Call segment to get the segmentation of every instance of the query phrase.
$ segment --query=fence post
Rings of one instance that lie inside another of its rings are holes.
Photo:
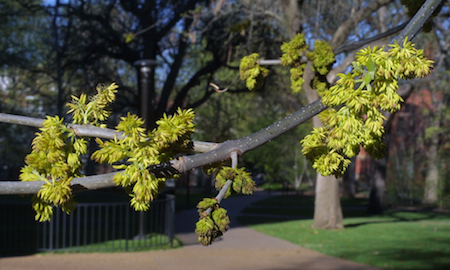
[[[174,231],[174,223],[175,203],[175,195],[170,194],[166,194],[166,204],[165,202],[166,207],[165,220],[166,220],[165,225],[166,231],[165,229],[165,233],[169,238],[171,248],[172,246],[173,248]]]
[[[50,219],[49,230],[49,251],[52,252],[53,250],[53,244],[54,232],[53,234],[54,230],[54,217],[51,221]]]
[[[129,216],[130,207],[126,207],[125,210],[125,249],[127,252],[129,247],[128,243],[130,239],[129,234],[130,227],[129,224],[130,214]]]

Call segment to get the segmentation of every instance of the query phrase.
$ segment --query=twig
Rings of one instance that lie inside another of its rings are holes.
[[[216,92],[221,93],[228,91],[230,87],[234,85],[239,78],[241,76],[238,74],[231,84],[227,87],[224,89],[219,89],[221,88],[217,85],[213,83],[208,84],[216,91]]]
[[[117,139],[123,138],[123,133],[117,131],[113,129],[103,128],[91,125],[82,125],[65,123],[66,126],[72,129],[77,136],[86,137],[94,137],[106,139],[114,139],[116,135]],[[40,128],[45,120],[43,119],[23,116],[0,113],[0,122],[35,127]],[[220,144],[208,142],[194,141],[193,144],[193,151],[202,153],[210,151],[218,148]]]
[[[228,190],[231,186],[233,182],[232,180],[227,180],[226,182],[219,192],[215,198],[219,205],[225,196]],[[236,151],[233,151],[231,154],[232,167],[233,169],[237,167],[238,160],[238,156]],[[212,209],[211,207],[204,211],[205,215],[209,215],[211,213]]]
[[[404,23],[377,35],[373,37],[358,41],[351,44],[346,44],[334,50],[333,53],[336,55],[343,53],[344,53],[355,50],[375,41],[376,41],[394,34],[400,31],[406,27],[410,21]],[[258,60],[258,64],[261,65],[279,65],[281,64],[281,60],[277,59],[270,59],[266,60]],[[301,62],[305,62],[307,61],[306,57],[301,58]]]
[[[221,189],[217,196],[215,197],[218,203],[220,204],[228,190],[233,182],[232,180],[227,180],[225,184]],[[234,170],[237,166],[238,161],[238,157],[237,152],[233,151],[231,154],[232,167]]]

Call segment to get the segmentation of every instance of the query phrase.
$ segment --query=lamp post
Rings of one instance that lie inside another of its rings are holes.
[[[155,94],[153,78],[154,80],[154,69],[158,62],[153,59],[143,59],[135,62],[134,61],[134,65],[137,69],[138,79],[138,96],[140,97],[139,108],[139,114],[145,122],[144,126],[148,131],[153,124],[151,118],[151,112],[155,105],[154,102]],[[141,211],[139,214],[139,234],[133,238],[136,240],[141,240],[146,239],[145,230],[145,219],[144,212]]]
[[[155,101],[154,76],[153,77],[155,67],[159,63],[153,59],[143,59],[135,62],[134,61],[134,65],[137,69],[138,79],[138,91],[140,99],[139,106],[139,114],[145,121],[145,127],[147,130],[152,126],[151,119],[151,112],[155,105]]]

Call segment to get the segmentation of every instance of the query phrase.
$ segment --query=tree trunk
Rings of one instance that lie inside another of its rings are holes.
[[[335,176],[329,176],[325,177],[318,172],[316,180],[316,185],[314,215],[314,221],[313,228],[330,229],[336,229],[343,228],[343,216],[340,202],[339,191],[339,183]],[[303,86],[309,103],[311,103],[318,98],[318,93],[310,87],[310,83],[314,76],[311,66],[311,62],[308,62],[303,77],[305,81]],[[313,119],[313,126],[316,127],[324,126],[317,115]]]
[[[383,200],[385,192],[386,167],[387,162],[387,158],[383,157],[382,159],[378,160],[372,157],[371,168],[372,173],[371,182],[371,190],[369,199],[369,203],[367,211],[370,214],[383,214]]]
[[[313,228],[328,229],[339,229],[343,228],[343,218],[339,195],[339,183],[337,178],[333,176],[328,176],[326,177],[318,173],[316,183],[316,192],[314,214],[314,219]]]
[[[355,180],[356,157],[352,157],[354,158],[351,158],[351,162],[352,162],[347,169],[347,170],[343,176],[343,197],[350,198],[354,198],[355,196],[355,189],[356,178]]]
[[[430,144],[428,154],[428,163],[427,170],[425,178],[425,185],[423,203],[426,204],[435,204],[438,202],[439,182],[439,148],[440,136],[439,132],[434,132],[433,136],[430,141]],[[441,126],[441,118],[443,107],[443,101],[436,94],[436,92],[432,92],[432,101],[435,106],[435,111],[433,111],[430,126],[431,127],[439,130]]]
[[[367,212],[370,214],[382,214],[384,204],[383,200],[386,188],[386,174],[387,166],[389,155],[389,138],[393,120],[395,113],[393,114],[386,111],[383,115],[388,119],[384,122],[385,132],[385,136],[386,152],[385,157],[379,160],[371,157],[371,162],[370,167],[371,175],[369,176],[371,188],[368,207]],[[414,90],[412,84],[410,84],[406,87],[398,90],[398,93],[403,99],[405,103]]]
[[[439,142],[438,135],[435,135],[431,142],[429,149],[428,161],[428,165],[425,178],[425,186],[423,204],[436,204],[438,200],[439,175],[438,160],[438,146]]]

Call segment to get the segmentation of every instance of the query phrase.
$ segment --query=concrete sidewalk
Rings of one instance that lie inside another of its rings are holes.
[[[238,270],[257,269],[265,270],[274,269],[286,270],[291,269],[325,269],[348,270],[355,269],[374,270],[379,268],[360,264],[329,256],[310,250],[280,239],[263,234],[252,229],[241,226],[235,221],[241,210],[255,201],[269,197],[266,193],[258,192],[251,196],[242,196],[228,199],[223,202],[223,206],[228,210],[231,221],[231,229],[209,247],[204,247],[198,243],[194,230],[198,215],[195,209],[178,213],[176,217],[176,235],[186,244],[183,248],[171,250],[153,251],[129,253],[100,253],[78,254],[40,255],[6,258],[0,259],[0,270],[35,270],[48,269],[81,270],[92,269],[107,270],[140,270],[144,269],[167,270],[177,269],[190,270],[198,270],[209,269],[222,270],[234,269]]]

